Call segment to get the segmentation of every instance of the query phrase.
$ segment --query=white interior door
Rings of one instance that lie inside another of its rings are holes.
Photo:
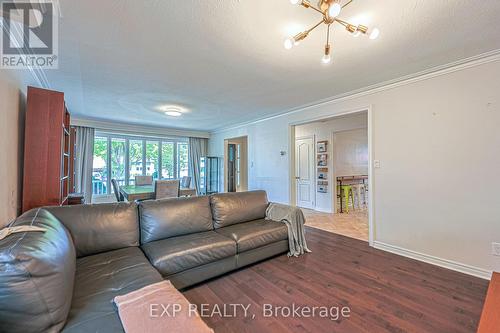
[[[315,205],[315,190],[314,159],[314,139],[311,137],[298,139],[296,141],[296,164],[295,168],[296,172],[295,179],[296,177],[296,196],[297,200],[296,204],[298,207],[314,209]]]

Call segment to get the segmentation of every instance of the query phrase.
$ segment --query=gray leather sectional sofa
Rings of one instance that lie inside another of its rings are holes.
[[[113,298],[168,278],[177,288],[181,289],[238,268],[288,251],[288,238],[286,226],[282,223],[264,219],[268,201],[265,191],[249,192],[143,202],[44,208],[32,210],[19,217],[11,226],[30,225],[43,227],[47,231],[13,234],[0,242],[0,332],[123,332],[120,320],[112,302]]]

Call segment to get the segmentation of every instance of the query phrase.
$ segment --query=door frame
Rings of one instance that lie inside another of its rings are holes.
[[[317,179],[316,180],[317,174],[317,170],[315,162],[316,160],[316,136],[314,135],[305,135],[307,136],[296,137],[294,143],[294,157],[296,156],[295,153],[296,146],[295,144],[297,140],[310,139],[312,140],[313,150],[313,156],[311,161],[312,165],[312,178],[313,199],[314,201],[311,209],[315,209],[316,205],[316,195],[317,183],[316,185]],[[296,193],[297,184],[295,172],[296,170],[294,164],[294,173],[292,176],[294,183],[294,190]],[[298,205],[297,204],[297,198],[296,196],[294,206]],[[295,162],[295,157],[294,160]]]
[[[237,192],[237,186],[236,182],[237,174],[236,176],[237,170],[237,165],[236,167],[237,160],[236,156],[237,150],[237,144],[230,142],[228,142],[227,147],[227,155],[226,153],[227,160],[225,161],[225,165],[227,184],[226,188],[227,192],[231,193],[232,192]],[[231,155],[230,153],[233,148],[234,149],[233,154],[234,161],[233,159],[232,163],[232,168],[229,167],[231,161],[230,157]],[[231,192],[229,186],[232,182],[233,187]],[[230,174],[232,174],[232,177],[230,177]]]
[[[228,172],[227,168],[228,160],[228,149],[229,143],[235,143],[232,141],[238,141],[243,140],[244,144],[244,159],[243,164],[239,167],[244,166],[243,174],[240,174],[244,176],[244,186],[242,191],[247,191],[249,187],[248,181],[249,177],[249,158],[248,160],[249,152],[249,144],[248,135],[243,135],[241,136],[228,138],[224,139],[224,154],[222,171],[223,173],[223,192],[228,192]],[[241,142],[236,143],[241,145]]]
[[[363,112],[367,112],[368,124],[368,157],[369,161],[368,174],[368,184],[369,188],[368,195],[368,213],[369,235],[369,245],[373,247],[376,236],[376,223],[374,217],[374,202],[375,198],[374,194],[375,190],[374,183],[373,156],[373,118],[372,105],[359,108],[346,110],[336,113],[314,117],[299,121],[290,122],[288,127],[289,140],[288,144],[290,157],[289,162],[289,188],[290,190],[289,201],[291,205],[296,206],[295,168],[295,126],[328,119],[334,119],[337,117],[355,114]],[[332,178],[332,186],[336,186],[336,181]]]

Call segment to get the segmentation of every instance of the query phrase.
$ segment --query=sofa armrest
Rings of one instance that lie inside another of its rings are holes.
[[[0,241],[0,296],[0,332],[21,332],[26,333],[33,332],[60,331],[65,324],[71,305],[75,274],[76,257],[74,245],[69,233],[59,220],[46,210],[39,208],[27,212],[11,223],[9,227],[24,226],[33,226],[41,228],[44,232],[24,232],[12,234]]]

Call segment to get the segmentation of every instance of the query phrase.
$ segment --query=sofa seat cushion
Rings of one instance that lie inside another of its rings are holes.
[[[286,226],[284,223],[262,219],[237,224],[222,228],[216,229],[216,232],[232,239],[237,242],[237,251],[239,253],[258,248],[279,241],[288,239],[288,231]]]
[[[78,259],[76,265],[76,272],[75,285],[72,304],[69,316],[63,332],[123,332],[121,322],[113,302],[115,296],[126,294],[152,284],[162,281],[162,277],[150,263],[138,247],[127,248],[99,254]]]
[[[231,239],[212,231],[204,232],[175,237],[144,244],[142,247],[146,255],[154,266],[165,277],[192,268],[232,256],[236,255],[236,243]]]

